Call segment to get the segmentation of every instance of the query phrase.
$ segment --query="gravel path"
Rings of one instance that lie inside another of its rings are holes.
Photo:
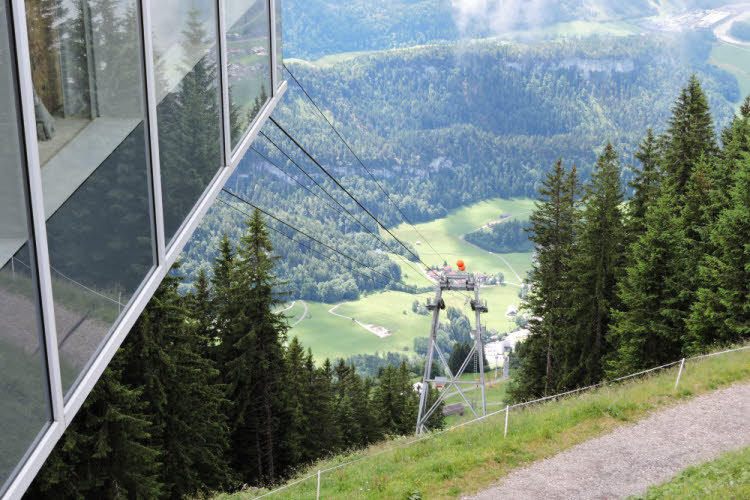
[[[687,466],[710,460],[723,453],[750,445],[750,383],[742,383],[692,399],[687,402],[657,413],[633,425],[619,428],[611,433],[575,446],[552,457],[510,474],[497,486],[465,500],[512,499],[613,499],[644,493],[648,486],[665,481]]]

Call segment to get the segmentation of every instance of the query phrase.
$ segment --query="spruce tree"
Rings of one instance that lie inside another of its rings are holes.
[[[639,236],[646,230],[645,221],[647,209],[655,203],[661,188],[662,178],[660,168],[660,159],[658,142],[651,129],[648,129],[646,138],[641,143],[635,156],[641,164],[641,168],[637,170],[634,179],[629,183],[629,187],[633,189],[633,195],[628,204],[628,234],[631,239]]]
[[[399,367],[396,376],[396,387],[398,391],[396,395],[397,405],[397,416],[394,420],[396,425],[395,432],[400,435],[409,435],[413,433],[416,425],[419,401],[419,395],[414,389],[411,380],[410,374],[405,359]],[[441,411],[440,407],[435,411]]]
[[[714,156],[718,150],[711,116],[707,98],[697,77],[692,75],[687,86],[683,88],[673,108],[668,131],[665,138],[664,151],[663,156],[665,173],[668,181],[674,188],[674,193],[678,198],[678,203],[682,199],[685,187],[691,176],[695,166],[702,156]]]
[[[711,217],[704,209],[709,196],[713,166],[718,152],[711,118],[706,98],[697,79],[693,76],[681,93],[674,107],[669,129],[662,142],[663,173],[664,177],[658,200],[647,212],[645,231],[630,248],[626,275],[619,288],[620,307],[614,314],[616,320],[610,339],[613,345],[613,353],[606,362],[608,375],[613,376],[627,373],[677,359],[682,354],[687,327],[686,321],[696,299],[701,283],[698,267],[701,260],[700,254],[706,251],[707,233]]]
[[[750,252],[747,245],[750,240],[750,156],[747,152],[742,155],[731,154],[725,155],[724,160],[732,173],[732,179],[728,206],[722,210],[711,227],[709,236],[710,250],[705,253],[700,266],[701,286],[697,293],[697,299],[692,306],[687,324],[688,329],[685,351],[690,354],[702,351],[715,344],[724,345],[750,337],[750,292],[748,288],[750,281]],[[746,115],[735,126],[746,131],[750,117]],[[743,140],[742,134],[735,132],[733,142]],[[736,148],[737,144],[729,144],[726,149]]]
[[[130,384],[142,388],[142,397],[149,405],[149,417],[152,423],[151,444],[162,450],[161,478],[165,486],[165,497],[177,498],[227,486],[230,475],[225,457],[228,445],[228,428],[225,413],[224,387],[218,383],[218,372],[213,361],[206,356],[208,340],[205,332],[195,328],[200,324],[190,320],[185,304],[191,302],[180,295],[177,290],[181,277],[173,274],[165,278],[129,334],[127,346],[128,352],[125,378]]]
[[[626,240],[622,206],[624,194],[620,178],[620,166],[617,154],[609,143],[598,161],[590,185],[586,186],[585,200],[578,231],[580,235],[573,247],[570,268],[572,286],[569,291],[572,302],[570,321],[574,331],[561,344],[562,357],[563,387],[574,387],[599,381],[603,374],[602,359],[608,351],[607,339],[611,322],[611,310],[620,303],[616,294],[616,284],[622,275],[625,261]]]
[[[128,350],[121,348],[112,360],[30,487],[26,498],[123,498],[146,499],[160,497],[165,489],[160,480],[159,460],[162,452],[151,444],[151,433],[153,429],[148,414],[148,403],[142,400],[142,390],[131,386],[123,381],[123,372]]]
[[[313,457],[307,456],[304,444],[305,438],[310,432],[309,412],[311,408],[310,389],[312,374],[307,371],[311,368],[306,364],[305,354],[297,337],[294,337],[286,350],[286,360],[284,371],[286,379],[285,386],[288,397],[287,402],[287,416],[288,420],[283,447],[284,455],[284,462],[292,466],[297,465]]]
[[[577,216],[576,203],[580,192],[575,166],[567,173],[560,159],[543,183],[535,209],[530,218],[529,238],[536,244],[536,258],[529,280],[534,286],[528,300],[528,305],[532,318],[529,324],[530,336],[519,348],[518,354],[522,364],[510,385],[510,393],[515,400],[522,400],[547,394],[558,389],[561,375],[557,354],[559,345],[564,339],[569,323],[569,292],[566,282],[570,278],[569,258],[574,240],[574,223]]]
[[[379,381],[373,395],[373,405],[377,413],[379,424],[386,433],[393,433],[397,426],[396,422],[398,418],[396,390],[396,374],[393,366],[389,364],[385,368],[379,378]]]
[[[309,461],[328,455],[334,451],[338,445],[339,439],[339,433],[334,424],[333,405],[333,392],[331,382],[331,369],[328,359],[320,369],[315,367],[312,352],[309,348],[304,360],[305,390],[307,397],[307,406],[305,410],[305,415],[307,427],[302,442],[304,460]]]
[[[273,250],[261,213],[256,209],[234,257],[228,261],[230,288],[226,296],[216,293],[217,324],[224,329],[221,333],[223,363],[220,367],[233,407],[230,418],[232,459],[232,465],[245,481],[271,483],[277,480],[281,471],[280,459],[285,430],[282,424],[287,420],[286,398],[284,386],[284,341],[288,327],[284,318],[274,313],[273,309],[282,302],[275,289],[279,284],[273,273],[274,262],[279,258],[272,254]]]

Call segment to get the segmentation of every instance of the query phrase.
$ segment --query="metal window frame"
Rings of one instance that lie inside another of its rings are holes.
[[[151,25],[151,0],[135,0],[139,10],[141,49],[143,53],[142,68],[145,87],[145,117],[149,155],[151,206],[156,259],[154,266],[132,298],[90,362],[80,375],[66,401],[61,378],[46,224],[34,109],[30,54],[24,0],[9,0],[12,25],[23,132],[25,164],[29,193],[28,203],[31,216],[31,234],[41,310],[42,333],[47,356],[46,375],[48,382],[52,420],[42,429],[8,483],[3,499],[20,499],[80,408],[175,261],[214,202],[287,90],[287,83],[279,79],[277,68],[275,1],[269,0],[271,83],[271,96],[244,134],[235,150],[231,150],[225,22],[224,0],[215,0],[219,27],[217,44],[220,72],[223,145],[223,164],[177,232],[168,244],[165,236],[158,133],[155,71]]]
[[[270,29],[270,44],[269,46],[271,54],[272,69],[271,70],[271,79],[272,85],[271,94],[272,98],[276,96],[280,76],[278,73],[277,48],[276,15],[276,0],[268,0]]]

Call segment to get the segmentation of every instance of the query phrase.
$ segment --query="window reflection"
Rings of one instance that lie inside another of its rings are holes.
[[[63,369],[63,388],[67,392],[95,353],[131,297],[154,264],[148,176],[148,157],[143,119],[144,108],[137,0],[26,0],[29,40],[32,63],[36,117],[58,338]]]
[[[219,88],[216,47],[217,33],[217,16],[214,0],[170,0],[165,2],[152,2],[153,35],[158,84],[157,93],[158,103],[157,112],[165,230],[168,239],[172,238],[191,211],[223,163]]]
[[[4,485],[50,417],[49,396],[43,363],[45,359],[39,328],[38,295],[30,265],[31,261],[28,251],[29,228],[24,184],[22,156],[20,149],[19,118],[10,50],[6,0],[0,0],[0,382],[0,495],[4,490]]]
[[[226,0],[226,24],[228,28],[226,34],[231,113],[230,117],[232,148],[235,148],[249,125],[254,119],[268,99],[271,87],[270,26],[270,14],[268,0]]]

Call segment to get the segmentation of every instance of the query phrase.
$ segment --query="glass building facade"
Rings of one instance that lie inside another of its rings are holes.
[[[281,0],[0,0],[0,361],[0,497],[20,498],[113,356],[129,330],[286,89],[281,68]]]

